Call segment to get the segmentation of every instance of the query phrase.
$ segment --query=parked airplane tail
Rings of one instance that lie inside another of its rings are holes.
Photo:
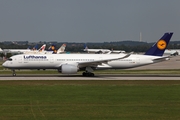
[[[174,33],[166,33],[151,47],[145,54],[145,55],[160,56],[162,56],[163,55],[166,48],[167,47],[170,40],[173,34]]]
[[[63,44],[57,51],[57,54],[63,53],[65,51],[66,45],[67,44]]]
[[[4,52],[3,51],[0,47],[0,52]]]
[[[38,50],[38,45],[36,45],[31,49],[34,50]]]
[[[47,51],[53,51],[53,54],[56,54],[57,53],[56,46],[55,45],[51,45],[48,49]]]
[[[46,46],[46,44],[45,44],[41,46],[42,47],[37,50],[40,52],[41,52],[45,50]]]
[[[88,51],[88,48],[86,44],[84,44],[84,51]]]

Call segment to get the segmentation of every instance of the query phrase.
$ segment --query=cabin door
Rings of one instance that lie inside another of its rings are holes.
[[[140,58],[136,58],[136,64],[140,64]]]
[[[54,58],[52,57],[50,57],[50,63],[54,63]]]
[[[19,56],[18,61],[18,63],[22,63],[22,58],[23,57]]]

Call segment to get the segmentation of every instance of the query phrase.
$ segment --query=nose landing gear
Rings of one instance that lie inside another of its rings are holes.
[[[11,75],[16,76],[15,70],[13,68],[12,73],[13,74]]]

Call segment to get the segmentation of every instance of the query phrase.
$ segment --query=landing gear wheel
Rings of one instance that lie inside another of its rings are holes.
[[[12,70],[13,74],[11,75],[16,76],[15,70]]]
[[[13,76],[16,76],[16,73],[13,73]]]
[[[86,72],[83,72],[82,75],[85,76],[86,76]]]
[[[88,76],[94,77],[94,73],[90,73],[90,75]]]
[[[84,76],[91,77],[89,76],[94,77],[94,73],[88,72],[83,72],[82,75]]]

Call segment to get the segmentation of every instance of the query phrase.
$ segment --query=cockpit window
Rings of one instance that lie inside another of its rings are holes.
[[[12,61],[12,58],[8,58],[7,61]]]

